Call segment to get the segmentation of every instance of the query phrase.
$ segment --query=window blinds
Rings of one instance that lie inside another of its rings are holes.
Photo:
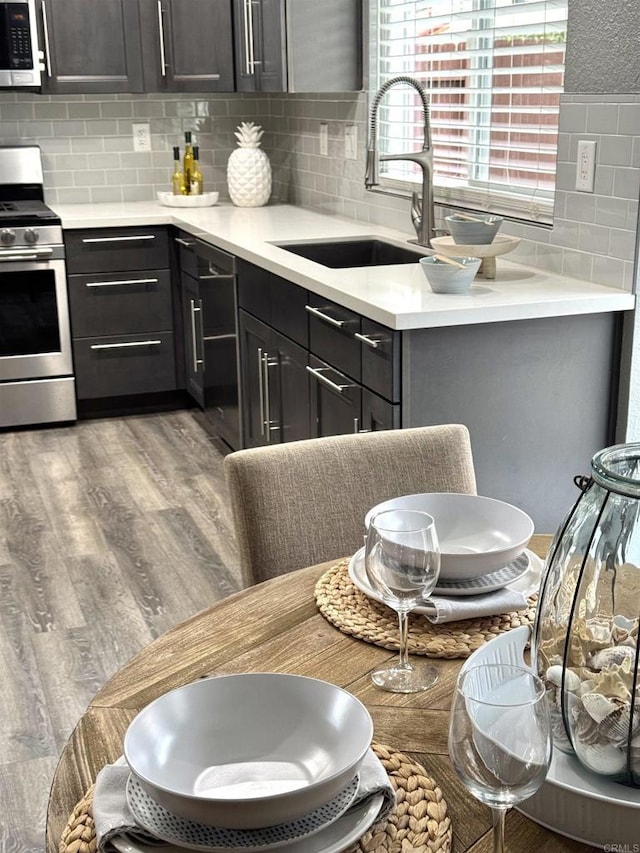
[[[551,220],[555,180],[559,103],[563,86],[567,9],[567,0],[374,0],[372,16],[375,37],[372,51],[371,94],[385,81],[401,73],[417,78],[425,88],[430,99],[436,199],[446,203],[503,213],[543,222]],[[385,95],[379,109],[379,148],[381,153],[400,153],[421,148],[423,119],[419,97],[410,86],[395,86]],[[388,187],[421,180],[414,164],[401,161],[381,164],[381,173]]]

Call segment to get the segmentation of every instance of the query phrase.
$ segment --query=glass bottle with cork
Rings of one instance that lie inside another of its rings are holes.
[[[191,192],[192,175],[194,171],[194,166],[195,162],[194,157],[194,152],[192,142],[192,135],[191,131],[185,131],[185,150],[183,158],[183,167],[184,181],[186,194],[190,194]]]
[[[186,194],[184,175],[181,168],[179,148],[178,146],[173,146],[174,170],[172,176],[172,191],[173,195],[182,195]]]
[[[191,174],[190,190],[190,194],[195,195],[203,195],[203,179],[199,164],[199,146],[193,146],[193,155],[194,161],[193,170]]]

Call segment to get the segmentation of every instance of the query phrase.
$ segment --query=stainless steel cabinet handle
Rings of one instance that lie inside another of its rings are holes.
[[[249,56],[250,56],[249,38],[249,16],[251,13],[248,4],[248,0],[244,0],[243,5],[243,24],[244,46],[244,66],[245,74],[249,75],[252,74]]]
[[[177,237],[175,238],[174,238],[177,243],[185,247],[189,248],[197,243],[195,242],[197,241],[190,241]]]
[[[51,62],[50,55],[49,33],[47,13],[45,0],[42,0],[41,6],[42,10],[43,30],[44,36],[45,56],[47,77],[52,78]]]
[[[142,235],[138,236],[122,236],[112,237],[90,238],[83,238],[82,241],[85,244],[106,243],[132,241],[153,240],[157,239],[155,235]]]
[[[198,359],[197,352],[196,312],[197,313],[201,312],[201,308],[195,305],[195,300],[190,298],[190,313],[192,337],[192,348],[193,370],[194,374],[198,372],[198,366],[203,364],[203,359]]]
[[[199,275],[197,280],[202,281],[219,280],[221,281],[234,279],[235,277],[233,274],[221,273],[220,274],[206,275]]]
[[[305,305],[305,310],[315,316],[336,327],[341,328],[348,322],[345,320],[337,320],[330,316],[325,314],[321,311],[314,307],[309,305]]]
[[[165,50],[164,25],[162,4],[161,0],[157,0],[158,23],[159,29],[159,38],[160,60],[161,75],[165,78],[167,68]]]
[[[144,341],[123,342],[119,343],[90,345],[91,350],[103,350],[127,348],[150,346],[158,346],[162,344],[162,340],[142,340]]]
[[[265,432],[267,443],[270,443],[271,437],[270,404],[269,381],[268,366],[269,368],[269,358],[268,353],[264,352],[263,357],[264,385],[264,394],[265,402],[264,406],[265,414]]]
[[[260,426],[260,433],[263,437],[265,433],[265,416],[264,393],[263,357],[263,351],[260,347],[257,349],[258,361],[258,374],[259,396]]]
[[[333,382],[323,375],[322,371],[327,370],[331,370],[331,368],[313,368],[309,366],[306,366],[306,370],[316,379],[338,393],[342,394],[344,390],[348,388],[357,387],[356,385],[352,383],[339,385]]]
[[[203,336],[202,340],[206,342],[227,340],[236,339],[236,333],[226,333],[224,334],[207,336]]]
[[[362,342],[375,349],[379,348],[381,342],[360,333],[354,333],[354,337]]]
[[[145,279],[123,280],[105,281],[87,282],[85,287],[92,288],[105,287],[125,285],[154,284],[160,283],[158,278],[147,278]]]

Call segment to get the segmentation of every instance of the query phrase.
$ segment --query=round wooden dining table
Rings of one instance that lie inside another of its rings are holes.
[[[47,853],[57,853],[63,830],[75,806],[95,780],[100,769],[122,755],[124,733],[132,719],[145,705],[167,691],[209,674],[266,671],[294,673],[326,680],[349,690],[367,705],[373,719],[375,740],[411,757],[422,765],[439,786],[447,802],[453,832],[452,853],[491,853],[491,811],[469,794],[458,779],[448,757],[447,742],[451,697],[462,660],[434,659],[440,678],[432,689],[407,696],[385,692],[371,684],[370,672],[398,653],[345,635],[320,614],[313,596],[317,580],[336,560],[287,574],[234,594],[183,622],[147,646],[114,675],[98,693],[77,724],[62,753],[52,784],[47,815]],[[512,809],[507,816],[506,838],[510,853],[589,851],[597,849],[549,831]],[[541,557],[546,553],[551,537],[535,536],[529,547]]]

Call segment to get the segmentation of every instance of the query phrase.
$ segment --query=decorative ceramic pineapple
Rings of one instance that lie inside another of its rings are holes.
[[[227,179],[230,198],[236,206],[245,207],[255,207],[265,205],[270,197],[272,181],[270,162],[265,152],[260,149],[260,140],[264,132],[260,126],[250,122],[242,122],[235,133],[238,140],[238,148],[231,153],[227,166]]]

